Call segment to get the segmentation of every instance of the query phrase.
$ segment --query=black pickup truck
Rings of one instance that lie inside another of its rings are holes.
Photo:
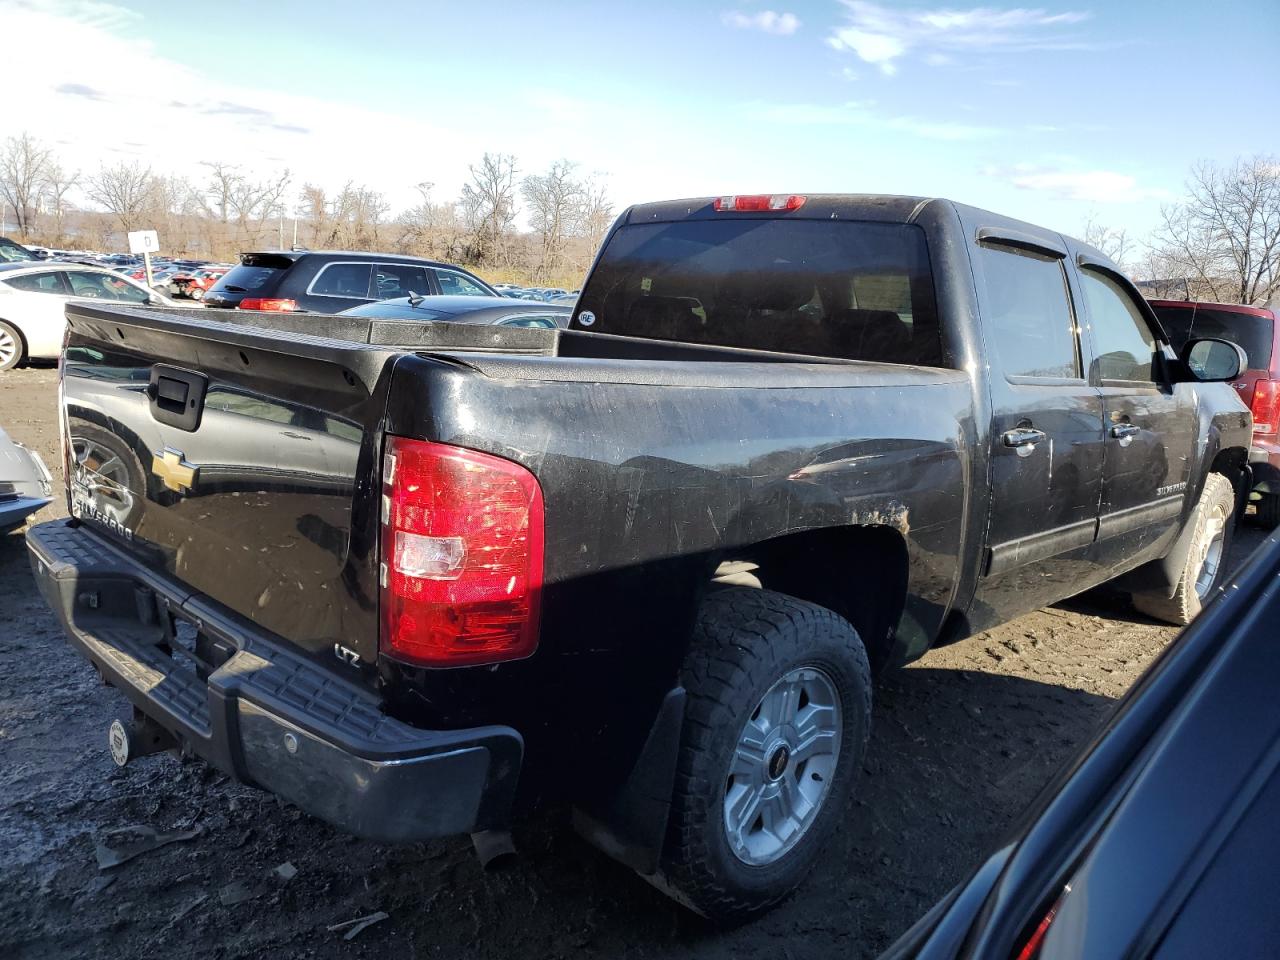
[[[39,525],[27,534],[36,578],[75,646],[135,705],[133,727],[113,726],[116,759],[176,747],[356,834],[390,843],[464,832],[501,836],[525,805],[567,800],[585,837],[709,917],[740,917],[773,904],[801,881],[847,806],[868,737],[874,672],[1117,577],[1143,611],[1185,623],[1216,584],[1249,467],[1250,415],[1228,385],[1242,364],[1238,348],[1221,340],[1192,341],[1176,356],[1142,298],[1102,253],[1059,234],[941,199],[783,194],[637,205],[622,215],[605,241],[566,330],[498,329],[347,317],[186,311],[71,304],[61,387],[70,520]]]

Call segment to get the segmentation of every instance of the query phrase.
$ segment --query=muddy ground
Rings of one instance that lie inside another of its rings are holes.
[[[516,828],[522,858],[504,872],[482,873],[465,838],[392,849],[350,838],[263,794],[231,783],[202,764],[157,755],[118,770],[106,750],[106,727],[124,704],[65,643],[33,585],[21,532],[0,539],[0,955],[7,958],[260,957],[676,957],[727,958],[868,957],[883,950],[990,849],[1063,759],[1084,740],[1176,631],[1133,612],[1122,599],[1089,595],[933,653],[878,685],[871,746],[856,798],[825,860],[792,899],[754,924],[726,932],[709,927],[576,838],[554,811]],[[0,424],[58,468],[54,369],[0,373]],[[108,870],[99,870],[94,845],[107,831],[137,825],[196,834]],[[329,926],[381,911],[389,916],[349,940]],[[1231,560],[1238,564],[1262,537],[1242,526]],[[283,863],[297,871],[287,880],[272,872]],[[58,515],[57,504],[37,519]]]

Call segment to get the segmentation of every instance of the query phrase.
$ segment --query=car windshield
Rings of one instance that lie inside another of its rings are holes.
[[[1184,306],[1157,306],[1153,308],[1174,348],[1180,352],[1188,340],[1206,338],[1225,339],[1240,346],[1248,356],[1248,369],[1265,370],[1271,367],[1274,322],[1269,318],[1253,314],[1188,304]]]
[[[20,245],[6,238],[0,237],[0,262],[16,262],[33,261],[37,259],[32,253]]]
[[[726,217],[719,219],[629,225],[618,230],[610,240],[576,305],[573,327],[622,335],[842,358],[931,365],[943,363],[938,316],[924,231],[914,225],[820,220]]]

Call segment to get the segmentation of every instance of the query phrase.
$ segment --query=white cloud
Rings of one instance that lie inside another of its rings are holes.
[[[875,100],[861,100],[835,104],[749,104],[748,109],[755,115],[760,116],[770,123],[804,126],[853,126],[892,133],[901,133],[923,139],[953,142],[986,140],[1002,136],[1004,131],[994,127],[965,124],[949,121],[936,121],[910,116],[885,116],[874,111]]]
[[[846,8],[845,24],[834,29],[826,43],[838,51],[847,51],[891,76],[898,70],[897,62],[916,52],[934,67],[954,63],[957,54],[1089,49],[1097,46],[1067,29],[1088,19],[1090,13],[1077,11],[1050,13],[1042,9],[977,7],[965,10],[942,9],[918,11],[898,10],[863,0],[840,0]]]
[[[777,35],[792,35],[800,28],[801,22],[794,14],[787,12],[780,13],[770,10],[748,13],[734,10],[722,13],[721,19],[724,24],[739,29],[749,29]]]
[[[1046,192],[1064,199],[1104,203],[1128,203],[1170,197],[1170,192],[1163,188],[1141,186],[1134,176],[1109,170],[1066,171],[1058,170],[1044,170],[1028,173],[1024,164],[1023,170],[1001,171],[990,169],[984,172],[1006,176],[1014,186],[1022,189]]]

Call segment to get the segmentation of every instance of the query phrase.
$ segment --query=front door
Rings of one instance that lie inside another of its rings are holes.
[[[1102,499],[1096,555],[1100,563],[1117,571],[1162,552],[1174,535],[1188,506],[1188,485],[1198,432],[1195,387],[1192,383],[1169,384],[1165,375],[1162,348],[1148,320],[1142,300],[1123,279],[1101,266],[1082,265],[1078,275],[1087,316],[1088,342],[1092,345],[1091,382],[1099,386],[1103,400],[1106,431]]]
[[[1084,376],[1075,311],[1069,289],[1060,241],[1045,239],[1045,248],[993,239],[983,241],[974,252],[983,331],[986,339],[992,404],[990,487],[992,498],[983,573],[969,618],[974,632],[1075,593],[1074,585],[1092,577],[1096,570],[1089,554],[1096,535],[1102,465],[1103,409],[1100,393]]]

